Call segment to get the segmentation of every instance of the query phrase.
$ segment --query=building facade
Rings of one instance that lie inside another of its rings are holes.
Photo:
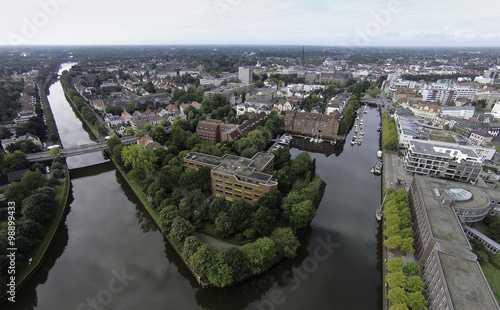
[[[328,139],[336,139],[338,134],[340,113],[337,111],[333,111],[331,115],[324,115],[316,113],[304,112],[299,112],[294,110],[292,111],[287,111],[285,115],[285,122],[284,129],[288,132],[305,135],[322,137]]]
[[[238,77],[243,84],[252,84],[253,82],[253,69],[249,67],[239,67],[238,72]]]
[[[416,256],[421,268],[422,279],[426,290],[425,294],[429,304],[429,309],[500,309],[497,301],[489,286],[475,255],[462,228],[456,208],[465,209],[476,211],[477,200],[481,202],[479,206],[488,205],[491,196],[483,194],[484,189],[466,184],[415,175],[408,192],[408,200],[414,226]]]
[[[274,166],[274,155],[265,153],[257,153],[250,159],[238,156],[226,154],[222,157],[213,156],[201,153],[192,152],[187,154],[184,160],[184,166],[196,170],[204,166],[211,168],[211,184],[212,194],[216,197],[223,197],[229,201],[234,201],[240,199],[244,199],[249,203],[253,205],[263,193],[278,190],[278,182],[274,180],[272,175],[267,173],[273,170]]]
[[[421,175],[441,177],[449,179],[459,180],[465,182],[476,181],[481,171],[482,159],[476,153],[468,149],[462,148],[459,146],[454,147],[429,143],[419,140],[410,140],[403,159],[403,164],[406,171]]]
[[[218,143],[225,140],[232,141],[237,140],[243,133],[252,131],[259,126],[264,126],[268,116],[264,112],[258,113],[249,113],[245,113],[249,118],[239,125],[233,124],[228,124],[218,120],[209,119],[199,122],[196,129],[196,132],[202,141],[213,143]]]

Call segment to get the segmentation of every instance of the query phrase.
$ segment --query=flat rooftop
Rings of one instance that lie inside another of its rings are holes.
[[[194,152],[190,152],[192,153],[188,153],[184,159],[187,159],[200,162],[201,163],[214,166],[214,167],[219,165],[222,161],[221,157],[214,156],[202,153]]]
[[[469,149],[458,146],[441,145],[433,143],[427,143],[422,141],[412,140],[409,144],[413,146],[412,148],[414,152],[428,155],[444,157],[448,155],[449,159],[454,157],[449,153],[437,152],[434,148],[442,148],[455,150],[459,151],[463,154],[467,155],[468,158],[476,158],[480,159],[480,157],[473,151]]]
[[[441,205],[440,198],[436,196],[436,188],[438,189],[440,194],[443,194],[443,190],[446,189],[447,182],[439,179],[415,175],[414,179],[417,181],[421,191],[424,202],[424,206],[431,229],[434,238],[446,241],[463,247],[470,248],[469,243],[463,231],[460,223],[454,211],[451,207],[444,207]]]
[[[274,156],[273,154],[262,153],[259,153],[255,154],[253,158],[252,158],[254,162],[254,165],[257,171],[262,171],[265,166],[272,160],[273,160]]]
[[[253,160],[246,158],[233,155],[224,155],[221,164],[214,168],[214,171],[225,174],[234,175],[240,180],[243,181],[251,182],[250,178],[264,183],[271,181],[273,175],[262,173],[257,170]]]
[[[459,310],[483,310],[500,309],[492,293],[486,280],[483,275],[481,268],[478,262],[470,259],[462,258],[456,255],[439,252],[438,253],[446,279],[446,283],[453,302],[454,309]]]

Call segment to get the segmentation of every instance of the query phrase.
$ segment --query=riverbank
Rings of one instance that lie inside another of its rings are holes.
[[[128,177],[125,171],[123,171],[121,167],[113,161],[111,154],[107,151],[108,156],[122,176],[123,178],[135,194],[137,198],[141,201],[142,205],[151,217],[157,227],[164,237],[172,247],[188,269],[200,285],[202,288],[206,288],[213,287],[213,285],[209,283],[205,283],[194,271],[185,260],[181,254],[175,243],[165,234],[160,224],[160,217],[158,213],[150,207],[146,194],[142,190],[136,182]]]
[[[30,256],[32,260],[31,264],[22,266],[24,267],[16,276],[16,292],[20,290],[39,269],[43,260],[46,256],[52,245],[55,237],[60,228],[66,213],[71,183],[69,169],[65,165],[65,177],[63,181],[56,189],[56,194],[54,200],[55,207],[54,210],[54,215],[45,228],[44,238],[40,242],[36,249],[33,250]],[[0,298],[0,304],[6,301],[9,295],[6,294]]]
[[[61,145],[60,137],[58,132],[57,125],[54,118],[53,113],[51,108],[47,97],[48,93],[48,89],[51,84],[58,78],[52,75],[45,78],[43,85],[39,85],[39,91],[40,99],[45,117],[45,121],[47,129],[47,134],[52,143]],[[40,82],[37,83],[40,84]]]
[[[83,116],[76,105],[73,100],[68,93],[68,87],[64,85],[66,84],[61,82],[61,86],[63,90],[67,102],[69,102],[78,118],[85,123],[85,124],[89,129],[95,139],[100,142],[104,142],[104,138],[100,136],[98,131],[96,127],[92,124],[87,121]],[[99,119],[99,115],[96,115],[97,119]],[[91,109],[94,114],[96,113]],[[85,105],[88,106],[87,102]]]

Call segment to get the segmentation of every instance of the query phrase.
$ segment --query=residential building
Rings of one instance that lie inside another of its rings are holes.
[[[475,112],[475,107],[473,106],[443,106],[442,109],[442,115],[447,115],[449,116],[461,118],[468,119],[473,117]]]
[[[204,121],[200,121],[197,126],[196,132],[202,141],[213,143],[217,143],[225,140],[232,141],[237,140],[243,133],[251,131],[260,126],[264,126],[267,119],[266,113],[245,113],[249,118],[239,125],[235,124],[228,124],[218,120],[208,119]]]
[[[462,146],[458,146],[439,144],[432,142],[417,140],[410,140],[403,159],[403,164],[406,171],[416,174],[431,176],[435,176],[450,179],[460,180],[465,182],[476,181],[481,171],[482,159],[476,152]]]
[[[432,121],[436,119],[442,112],[442,107],[440,106],[435,105],[421,102],[421,103],[411,106],[410,109],[414,114],[417,117],[426,121]]]
[[[299,112],[295,110],[291,111],[287,111],[285,115],[285,126],[284,124],[285,131],[304,135],[317,136],[328,139],[336,139],[338,134],[340,112],[334,110],[331,115],[325,115],[316,113],[304,112]]]
[[[414,139],[419,136],[418,123],[415,117],[400,116],[397,112],[395,115],[395,121],[398,133],[398,142],[400,146],[408,147],[410,141]]]
[[[249,67],[239,67],[238,72],[238,77],[241,82],[241,83],[249,85],[248,84],[253,84],[253,68]]]
[[[266,173],[274,169],[274,155],[267,153],[257,153],[250,159],[238,156],[226,154],[222,157],[213,156],[201,153],[192,152],[187,154],[184,160],[184,167],[197,170],[201,167],[205,166],[211,168],[211,182],[212,194],[216,197],[225,197],[226,200],[233,201],[240,199],[244,199],[252,205],[258,200],[260,196],[266,192],[276,191],[278,188],[278,182],[274,180],[272,175]]]
[[[476,131],[471,133],[469,137],[475,144],[480,145],[484,145],[489,142],[492,142],[493,136],[488,133],[489,132],[483,131]]]
[[[107,126],[113,127],[119,125],[126,123],[125,122],[120,116],[114,115],[110,113],[107,113],[104,118],[104,121],[109,125]]]
[[[425,295],[429,303],[429,309],[500,309],[497,301],[483,273],[476,256],[472,252],[472,248],[463,230],[459,215],[467,213],[473,221],[482,219],[489,214],[489,210],[498,202],[500,197],[497,190],[473,186],[461,183],[416,175],[413,180],[408,192],[409,206],[414,224],[415,246],[415,254],[422,269],[422,279],[425,285]]]

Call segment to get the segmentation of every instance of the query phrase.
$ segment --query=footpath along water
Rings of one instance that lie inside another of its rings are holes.
[[[381,309],[381,289],[379,225],[374,214],[380,202],[380,177],[370,175],[370,167],[377,159],[379,114],[376,110],[370,108],[365,116],[365,138],[361,147],[324,145],[321,149],[325,153],[310,153],[317,162],[317,171],[327,185],[322,202],[296,258],[284,261],[264,274],[232,287],[221,289],[201,289],[177,255],[160,234],[147,214],[112,164],[106,161],[101,152],[68,159],[72,173],[72,195],[68,214],[49,255],[36,275],[17,295],[16,304],[1,304],[3,309],[229,309]],[[59,82],[51,86],[49,99],[64,145],[76,143],[91,143],[86,132],[64,98]],[[302,149],[310,147],[294,138],[291,145],[293,157],[302,151],[294,146],[299,144]],[[66,70],[72,64],[62,64]]]

